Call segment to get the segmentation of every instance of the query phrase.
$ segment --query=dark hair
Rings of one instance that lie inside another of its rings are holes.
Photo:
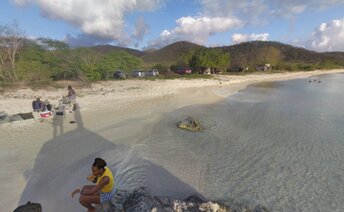
[[[69,84],[68,89],[72,89],[72,88]]]
[[[100,158],[95,158],[94,162],[92,166],[94,167],[98,167],[96,168],[101,169],[103,168],[108,164],[105,162],[106,161]]]

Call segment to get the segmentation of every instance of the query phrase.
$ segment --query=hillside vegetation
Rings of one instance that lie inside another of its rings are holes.
[[[266,41],[255,41],[253,42],[248,42],[230,46],[222,47],[218,47],[231,55],[231,67],[248,67],[252,69],[259,64],[269,64],[273,65],[275,69],[282,70],[287,70],[291,71],[296,70],[304,70],[325,69],[340,68],[344,66],[344,52],[320,53],[302,48],[284,44],[283,43]]]
[[[206,48],[204,47],[199,45],[184,41],[180,41],[169,45],[158,50],[151,52],[145,52],[145,54],[141,57],[145,63],[154,64],[163,64],[168,66],[173,64],[182,56],[188,53],[192,50],[202,48]]]
[[[56,80],[80,80],[85,81],[106,80],[111,78],[115,70],[121,70],[128,73],[138,69],[158,69],[161,74],[171,75],[171,71],[183,68],[190,68],[196,73],[202,73],[206,70],[211,70],[211,74],[217,71],[228,72],[245,72],[256,71],[256,65],[270,64],[273,70],[287,70],[291,71],[298,70],[331,69],[344,67],[344,52],[332,52],[320,53],[276,42],[255,41],[229,46],[210,48],[184,41],[171,44],[161,49],[144,51],[108,45],[78,48],[71,48],[63,42],[49,39],[50,38],[27,39],[16,27],[0,27],[0,84],[15,82],[35,83],[40,82],[50,82]]]

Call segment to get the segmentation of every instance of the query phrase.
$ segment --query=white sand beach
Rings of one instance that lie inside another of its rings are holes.
[[[44,119],[33,119],[8,123],[0,125],[0,157],[2,164],[0,171],[0,198],[1,211],[12,211],[20,204],[30,201],[38,201],[42,203],[44,211],[83,211],[77,200],[69,198],[69,193],[76,187],[86,183],[85,175],[90,171],[90,167],[94,157],[99,155],[111,161],[109,165],[116,167],[117,185],[136,185],[128,170],[118,168],[127,164],[128,155],[131,155],[130,160],[138,160],[137,164],[148,162],[149,158],[140,156],[136,150],[145,142],[142,138],[154,133],[153,126],[164,114],[189,105],[208,104],[218,102],[244,88],[249,84],[267,81],[276,81],[311,77],[316,78],[319,74],[344,73],[344,70],[322,71],[243,75],[219,75],[212,79],[141,80],[131,80],[100,82],[93,84],[88,88],[75,86],[79,108],[76,112],[67,113],[64,118],[54,119],[52,117]],[[10,114],[31,112],[31,102],[37,97],[48,100],[53,104],[57,104],[59,99],[67,93],[67,88],[49,88],[45,90],[34,90],[29,89],[11,90],[0,93],[0,111]],[[176,166],[156,163],[148,170],[154,172],[159,166],[164,168],[167,188],[154,187],[154,179],[144,179],[151,182],[153,192],[157,194],[178,196],[185,191],[194,191],[202,193],[201,185],[193,184],[194,173],[181,173]]]

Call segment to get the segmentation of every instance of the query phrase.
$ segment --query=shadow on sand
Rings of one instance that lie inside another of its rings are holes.
[[[105,159],[115,176],[115,188],[122,189],[132,190],[140,186],[146,186],[153,195],[169,196],[175,198],[184,198],[193,194],[199,195],[195,189],[183,182],[161,166],[156,165],[151,162],[141,158],[138,152],[124,145],[116,145],[97,134],[84,128],[81,114],[79,110],[75,110],[74,116],[77,126],[75,130],[63,133],[63,120],[58,120],[53,123],[54,131],[54,138],[48,141],[43,145],[36,158],[33,169],[27,171],[27,184],[21,196],[19,205],[25,204],[27,201],[38,202],[42,204],[43,211],[85,211],[79,204],[75,196],[73,200],[70,196],[70,192],[74,189],[88,183],[86,177],[91,171],[91,165],[95,157],[101,157]]]

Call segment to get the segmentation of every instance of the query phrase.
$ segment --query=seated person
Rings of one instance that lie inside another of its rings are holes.
[[[45,108],[46,110],[51,111],[52,110],[52,106],[48,100],[46,99],[44,102]]]
[[[45,110],[45,106],[43,102],[39,99],[41,98],[38,98],[32,102],[32,107],[34,112],[44,111]]]
[[[81,188],[83,189],[76,189],[72,192],[71,197],[73,198],[75,194],[80,193],[79,201],[81,205],[87,208],[89,212],[92,211],[97,211],[93,204],[102,204],[111,201],[115,192],[114,185],[114,178],[111,170],[107,167],[107,163],[101,158],[96,158],[92,166],[92,174],[86,178],[97,185],[86,185]]]

